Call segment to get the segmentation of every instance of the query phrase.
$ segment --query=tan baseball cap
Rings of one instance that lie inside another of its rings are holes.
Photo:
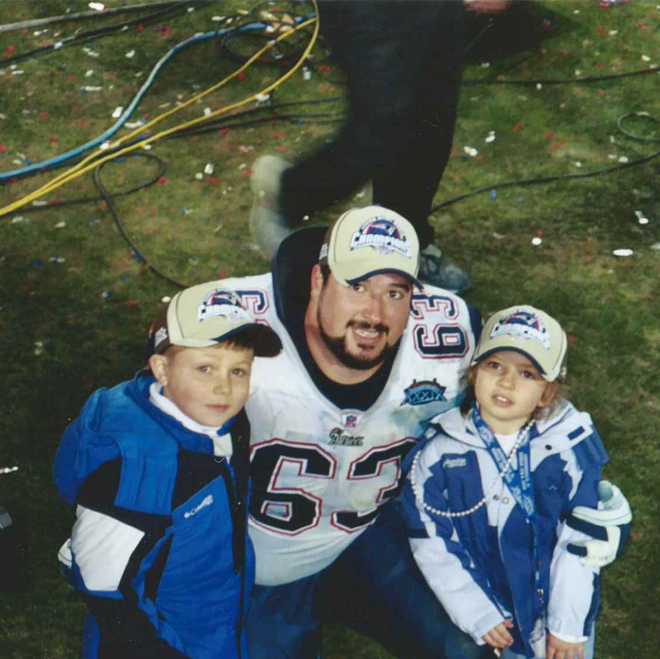
[[[173,297],[161,318],[153,324],[150,330],[150,338],[152,342],[152,352],[161,353],[172,345],[193,348],[210,347],[242,332],[250,332],[253,338],[253,345],[256,356],[267,357],[275,356],[281,351],[282,345],[278,336],[269,326],[256,322],[252,316],[242,303],[238,294],[220,280],[201,284],[182,290]]]
[[[528,357],[539,370],[545,380],[550,381],[564,378],[566,374],[567,337],[559,323],[546,313],[531,306],[522,305],[507,308],[492,315],[485,324],[471,364],[475,364],[497,351],[508,350],[516,351]]]
[[[417,277],[419,266],[419,242],[414,227],[404,218],[394,211],[378,206],[349,209],[333,224],[319,255],[319,261],[326,259],[333,276],[343,285],[348,286],[377,274],[390,273],[398,273],[408,278],[418,287],[423,288]]]

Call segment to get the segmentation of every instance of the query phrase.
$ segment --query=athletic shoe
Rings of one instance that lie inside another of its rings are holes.
[[[250,228],[253,238],[266,258],[271,258],[281,242],[292,230],[280,208],[279,199],[282,173],[292,165],[279,157],[266,155],[257,159],[253,167],[250,183],[254,198],[249,220]]]
[[[420,252],[420,268],[418,277],[421,281],[450,291],[456,293],[461,293],[470,287],[471,283],[469,275],[456,265],[447,260],[440,249],[431,243],[424,249]]]

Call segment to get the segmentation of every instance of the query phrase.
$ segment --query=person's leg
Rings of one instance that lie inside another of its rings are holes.
[[[443,88],[446,82],[435,80],[432,72],[436,65],[431,61],[437,53],[435,25],[438,20],[437,2],[321,2],[321,28],[347,78],[349,102],[349,117],[341,130],[331,142],[301,160],[283,174],[280,199],[283,211],[290,222],[297,222],[304,215],[322,208],[348,195],[369,179],[387,175],[386,188],[396,188],[385,193],[383,183],[376,182],[375,202],[402,213],[411,212],[419,190],[434,188],[425,198],[432,199],[443,165],[437,166],[437,160],[444,157],[435,150],[448,151],[437,138],[443,131],[435,131],[436,111],[430,107],[439,96],[435,84]],[[426,171],[418,159],[415,163],[415,174],[408,175],[407,167],[393,167],[399,158],[408,157],[413,142],[425,151],[420,155],[431,170]],[[432,130],[420,129],[420,112],[428,114]],[[422,175],[430,181],[428,186],[418,180],[417,173],[424,169]],[[435,158],[429,160],[424,153],[432,150]],[[434,140],[433,146],[426,143],[430,135]],[[425,220],[428,213],[420,212]],[[407,216],[414,224],[416,218]],[[428,201],[420,206],[430,206]]]
[[[317,577],[309,577],[292,583],[279,586],[255,586],[250,601],[250,606],[246,623],[249,655],[251,659],[314,659],[318,656],[320,645],[320,627],[316,603]]]
[[[322,620],[343,623],[381,643],[391,654],[408,659],[474,659],[493,656],[491,651],[477,646],[471,638],[455,627],[420,573],[411,554],[405,529],[397,504],[393,502],[386,507],[377,521],[359,537],[326,572],[322,578],[319,594]]]
[[[413,111],[407,119],[410,125],[405,142],[386,167],[376,173],[373,183],[373,197],[375,203],[397,210],[415,225],[423,250],[434,238],[428,219],[436,192],[451,152],[463,64],[463,25],[464,11],[461,3],[423,3],[416,11],[418,24],[415,30],[418,36],[415,48],[420,55],[417,65],[408,67],[408,83],[414,90]]]
[[[396,54],[395,39],[390,38],[391,24],[397,25],[393,18],[400,3],[385,4],[381,1],[357,2],[350,0],[319,0],[321,30],[332,48],[336,61],[347,77],[349,106],[346,123],[333,139],[292,164],[272,155],[262,156],[255,163],[252,170],[251,187],[255,197],[250,216],[250,226],[253,237],[266,257],[272,256],[281,242],[305,216],[326,207],[349,194],[372,177],[375,169],[386,158],[389,123],[387,119],[395,90],[389,82],[392,77],[390,64]]]

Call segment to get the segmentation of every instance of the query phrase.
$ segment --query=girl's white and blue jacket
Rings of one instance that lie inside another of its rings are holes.
[[[566,551],[566,544],[588,538],[566,523],[574,506],[598,507],[597,486],[607,454],[588,414],[579,412],[569,403],[565,403],[551,418],[536,422],[530,432],[529,454],[532,479],[533,513],[527,515],[499,476],[497,467],[473,423],[471,414],[465,416],[456,408],[436,418],[427,431],[421,448],[409,457],[410,472],[403,494],[412,552],[424,576],[456,625],[483,645],[482,636],[505,619],[513,619],[514,652],[534,657],[530,639],[544,628],[567,642],[583,642],[591,633],[599,602],[598,570],[583,565],[578,557]],[[462,512],[478,504],[485,495],[488,502],[470,515],[448,518],[427,509]]]
[[[246,533],[248,484],[249,425],[243,411],[235,418],[228,435],[218,438],[188,429],[180,421],[155,405],[149,395],[153,377],[142,375],[111,389],[99,389],[88,399],[79,417],[66,429],[55,459],[54,474],[59,493],[76,508],[77,519],[71,537],[73,582],[84,596],[90,612],[85,625],[83,652],[84,659],[183,659],[248,659],[243,622],[254,577],[254,551]],[[228,457],[214,455],[214,443],[226,440]]]

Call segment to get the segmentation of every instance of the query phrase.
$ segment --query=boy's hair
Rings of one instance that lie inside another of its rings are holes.
[[[150,328],[148,350],[150,355],[164,352],[171,346],[190,348],[210,347],[225,342],[252,349],[255,356],[270,357],[277,355],[282,349],[281,341],[277,335],[269,326],[256,322],[242,303],[240,297],[222,281],[215,281],[191,287],[177,293]]]

